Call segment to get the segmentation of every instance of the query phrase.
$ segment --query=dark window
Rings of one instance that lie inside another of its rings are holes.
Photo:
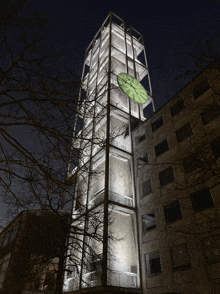
[[[147,232],[151,230],[156,228],[156,224],[155,213],[149,213],[151,214],[147,214],[143,216],[142,217],[142,224],[143,232]]]
[[[151,181],[149,178],[148,180],[142,183],[141,186],[141,198],[145,197],[146,196],[152,192]]]
[[[148,164],[148,155],[146,152],[144,155],[138,158],[138,163],[141,164]]]
[[[160,185],[161,186],[163,187],[170,183],[174,181],[174,176],[172,167],[170,167],[164,170],[159,173]]]
[[[212,104],[212,105],[208,107],[205,111],[200,114],[202,119],[203,124],[206,125],[218,118],[220,115],[220,106],[217,104]]]
[[[164,211],[165,215],[166,223],[172,223],[180,219],[182,219],[182,216],[179,204],[179,201],[176,201],[164,207]]]
[[[171,114],[172,117],[176,116],[179,112],[185,108],[184,101],[183,99],[182,99],[178,101],[170,108]]]
[[[204,210],[208,208],[214,207],[214,205],[210,190],[211,189],[205,188],[207,189],[200,190],[190,195],[192,203],[193,209],[196,211],[200,211]]]
[[[143,135],[139,136],[136,137],[136,144],[138,144],[143,141],[146,137],[144,133]]]
[[[127,124],[125,127],[124,138],[126,138],[129,134],[129,126]]]
[[[153,148],[155,148],[155,151],[156,157],[160,155],[169,150],[168,143],[167,144],[167,139],[164,140]]]
[[[135,128],[137,128],[141,121],[141,120],[138,119],[138,118],[131,116],[130,125],[131,129],[131,133]]]
[[[207,262],[212,263],[219,263],[220,261],[220,235],[217,235],[209,237],[202,241],[203,245],[204,255]]]
[[[152,128],[152,132],[154,132],[158,129],[163,125],[163,117],[162,116],[160,117],[153,122],[151,124]]]
[[[192,172],[198,168],[202,167],[201,166],[201,162],[199,154],[195,153],[197,154],[192,154],[189,156],[183,159],[183,164],[184,170],[186,174]]]
[[[158,254],[154,253],[155,254],[149,254],[145,255],[146,265],[146,273],[147,275],[160,273],[161,272],[160,257]]]
[[[195,99],[196,99],[204,93],[209,89],[210,89],[210,86],[208,80],[205,80],[203,81],[197,85],[195,89],[193,91],[193,95]]]
[[[183,269],[181,270],[187,269],[191,267],[191,263],[190,256],[188,250],[186,242],[185,244],[181,244],[174,247],[171,250],[172,259],[173,267],[174,270]]]
[[[220,137],[216,139],[211,142],[210,143],[214,157],[216,158],[214,159],[218,159],[220,156]]]
[[[192,129],[190,123],[188,123],[184,125],[176,131],[177,140],[178,142],[182,142],[184,140],[188,137],[192,135],[193,134]]]

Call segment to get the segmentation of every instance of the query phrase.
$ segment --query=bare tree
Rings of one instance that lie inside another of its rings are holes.
[[[1,175],[0,179],[3,199],[8,206],[8,215],[12,216],[22,210],[47,209],[54,212],[64,223],[66,235],[64,239],[52,255],[47,252],[42,253],[32,254],[30,263],[32,278],[28,275],[29,281],[25,280],[24,284],[30,285],[31,280],[35,281],[50,265],[55,257],[59,256],[59,264],[54,270],[57,276],[56,293],[62,293],[63,279],[66,268],[66,258],[71,262],[71,267],[78,273],[81,266],[81,256],[85,251],[87,256],[84,260],[89,261],[82,265],[87,269],[90,265],[91,256],[98,255],[94,251],[94,242],[101,246],[103,225],[102,210],[94,209],[89,212],[87,207],[79,198],[75,199],[74,183],[75,179],[70,172],[78,165],[77,174],[85,180],[89,173],[88,166],[82,163],[88,155],[92,143],[99,147],[104,147],[106,138],[102,133],[96,133],[92,138],[85,132],[80,132],[84,125],[84,121],[89,118],[99,120],[105,115],[106,104],[99,102],[100,112],[98,118],[92,106],[97,97],[106,94],[97,92],[91,101],[77,99],[80,86],[80,82],[73,69],[68,66],[61,50],[45,38],[44,31],[48,21],[43,15],[32,11],[28,4],[28,0],[18,0],[16,1],[3,1],[1,10],[0,29],[1,56],[0,60],[0,125]],[[67,222],[60,211],[64,209],[71,211],[73,202],[82,216],[89,220],[86,227],[82,218],[77,220],[70,217]],[[110,141],[125,132],[125,127],[111,129]],[[93,172],[93,177],[104,172],[101,170]],[[82,243],[82,235],[86,237]],[[71,167],[68,173],[67,166]],[[72,237],[67,238],[70,232]],[[68,250],[68,254],[63,254]],[[68,266],[67,271],[71,271]],[[85,278],[81,278],[86,283]]]

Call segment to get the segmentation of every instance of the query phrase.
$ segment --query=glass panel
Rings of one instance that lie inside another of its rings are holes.
[[[139,118],[139,116],[138,103],[130,99],[131,107],[131,114],[135,117]]]
[[[133,224],[136,223],[135,218],[135,214],[129,214],[124,211],[120,210],[120,212],[116,206],[109,213],[109,240],[108,244],[109,248],[108,253],[108,284],[114,286],[134,288],[138,287],[137,282],[137,270],[138,266],[137,255],[138,249],[136,245],[136,240],[135,229]]]
[[[83,217],[81,220],[76,222],[72,224],[72,230],[69,241],[68,257],[66,263],[66,267],[67,273],[65,277],[64,282],[63,291],[66,292],[75,291],[79,289],[80,274],[81,270],[82,258],[83,238],[83,234],[85,225],[85,221]],[[71,238],[71,235],[75,237]]]
[[[116,115],[111,116],[111,120],[110,135],[111,144],[119,148],[128,152],[131,152],[131,138],[129,134],[129,123],[128,119],[125,119],[125,117],[119,115],[119,112],[116,117]]]
[[[95,119],[95,130],[92,142],[93,144],[93,155],[106,145],[106,109],[101,110],[101,109],[100,110],[99,114],[98,112]],[[102,105],[99,105],[99,109],[100,108],[102,108]],[[104,100],[104,97],[103,98]]]
[[[126,72],[126,65],[125,54],[122,53],[118,50],[113,47],[111,47],[111,59],[112,67],[111,69],[114,74],[117,75],[120,73],[122,73]]]
[[[131,37],[127,32],[126,34],[126,39],[127,51],[127,55],[131,58],[133,58],[133,53],[131,43]]]
[[[112,45],[118,49],[122,52],[125,53],[125,48],[124,35],[124,31],[118,27],[117,27],[114,25],[112,29]]]
[[[85,238],[85,253],[83,262],[82,283],[82,288],[93,287],[102,285],[101,284],[102,266],[103,262],[102,255],[103,244],[102,239],[103,241],[103,228],[104,220],[103,222],[104,211],[103,206],[101,206],[91,211],[90,210],[88,221],[88,232],[90,236]]]
[[[148,72],[147,68],[145,67],[141,64],[137,62],[135,62],[136,76],[137,80],[140,81],[141,81],[141,83],[147,91],[150,91],[149,84],[149,82],[148,77],[146,81],[144,80],[143,79],[147,76]]]
[[[105,149],[104,149],[98,153],[94,158],[92,164],[92,168],[90,181],[89,190],[89,208],[96,206],[101,202],[104,200],[104,196],[105,174]]]
[[[129,155],[126,159],[124,152],[114,149],[116,148],[111,148],[110,157],[110,175],[109,196],[110,200],[123,204],[129,207],[133,207],[134,206],[133,199],[131,175],[131,160]]]
[[[111,76],[111,104],[117,107],[128,113],[129,111],[128,97],[121,89],[118,85],[117,80],[117,76],[113,74]]]

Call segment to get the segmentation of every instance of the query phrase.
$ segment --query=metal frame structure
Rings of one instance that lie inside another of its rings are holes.
[[[132,120],[144,121],[143,108],[151,102],[155,110],[149,73],[143,39],[142,35],[111,11],[92,41],[86,51],[82,75],[82,84],[79,96],[78,116],[83,120],[82,129],[78,132],[79,127],[76,120],[73,148],[80,148],[81,152],[78,167],[68,171],[69,178],[76,176],[77,182],[75,189],[76,196],[73,211],[73,217],[86,231],[90,231],[90,227],[94,226],[94,220],[90,217],[95,213],[99,214],[99,229],[101,238],[88,249],[89,237],[85,235],[79,238],[82,246],[82,251],[79,255],[81,262],[76,272],[65,281],[64,291],[75,291],[96,286],[105,287],[118,287],[125,289],[130,288],[134,293],[142,290],[140,248],[138,226],[136,190],[132,140]],[[139,81],[146,80],[149,101],[143,106],[128,98],[117,85],[117,75],[121,72],[129,73]],[[97,264],[100,259],[99,270],[92,272],[87,266],[92,262]],[[84,208],[79,210],[79,201]]]

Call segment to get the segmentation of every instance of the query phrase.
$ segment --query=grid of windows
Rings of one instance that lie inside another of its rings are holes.
[[[174,176],[172,166],[168,167],[168,168],[164,170],[159,173],[160,186],[164,187],[165,186],[174,181]]]
[[[176,116],[179,112],[185,108],[184,100],[182,99],[178,101],[170,108],[171,114],[172,117]]]
[[[176,131],[176,134],[177,140],[179,143],[186,139],[188,137],[192,135],[193,134],[191,126],[189,122],[188,123],[184,125]]]
[[[196,211],[200,211],[205,210],[205,209],[214,207],[214,205],[210,190],[211,189],[206,188],[201,190],[200,190],[191,194],[190,193],[190,197],[192,202],[193,209]]]
[[[156,157],[164,153],[169,150],[167,139],[164,140],[154,147],[155,149],[155,151]]]
[[[156,274],[161,273],[160,257],[158,253],[154,253],[152,254],[147,254],[145,255],[146,267],[146,274],[148,275],[152,274]]]
[[[190,256],[188,250],[188,248],[186,243],[175,246],[176,247],[171,248],[172,261],[173,265],[173,269],[176,270],[182,270],[187,269],[191,267],[191,263]]]
[[[151,123],[152,131],[153,132],[154,132],[158,129],[163,125],[163,117],[162,116],[160,117],[153,122]]]
[[[196,99],[204,93],[209,89],[210,89],[210,85],[208,81],[209,80],[205,80],[201,82],[197,85],[197,86],[193,91],[193,95],[195,99]]]
[[[200,114],[203,124],[206,125],[218,118],[220,115],[220,106],[216,103],[211,105],[208,108]]]
[[[142,199],[143,198],[151,193],[152,193],[151,180],[149,179],[147,180],[140,185],[140,191],[141,189],[140,193]]]
[[[143,215],[142,218],[142,224],[143,232],[148,232],[156,228],[156,221],[155,214],[153,211],[152,213]]]
[[[182,219],[182,215],[179,203],[179,201],[176,201],[172,203],[168,205],[167,204],[164,208],[164,212],[165,214],[166,223],[172,223],[178,220]]]

